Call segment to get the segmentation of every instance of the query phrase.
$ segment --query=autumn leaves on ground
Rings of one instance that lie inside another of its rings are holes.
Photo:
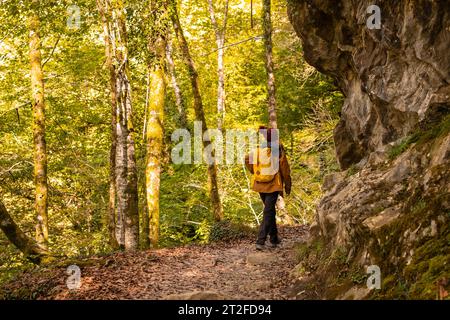
[[[190,245],[181,247],[142,251],[131,253],[122,252],[78,261],[81,271],[81,285],[79,289],[69,290],[66,283],[69,276],[66,272],[66,268],[70,262],[62,263],[60,267],[38,268],[26,272],[16,280],[1,288],[6,298],[39,299],[292,299],[296,298],[291,289],[295,279],[290,274],[297,262],[294,248],[296,243],[305,239],[308,227],[302,226],[295,227],[282,227],[280,231],[284,242],[277,248],[256,252],[254,248],[254,240],[251,236],[241,239],[207,245]]]

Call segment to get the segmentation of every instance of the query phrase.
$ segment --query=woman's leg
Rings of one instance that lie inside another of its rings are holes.
[[[271,195],[271,200],[270,198],[272,211],[271,211],[269,223],[268,234],[270,238],[270,242],[274,244],[278,244],[279,243],[277,226],[276,223],[276,205],[279,193],[280,192],[276,192],[272,194]]]
[[[273,193],[260,193],[262,201],[263,199],[264,204],[263,219],[260,225],[258,237],[257,244],[263,245],[265,242],[268,234],[272,234],[275,232],[276,237],[276,233],[275,214],[276,214],[275,207],[278,196],[278,191]],[[272,235],[271,237],[272,240]]]

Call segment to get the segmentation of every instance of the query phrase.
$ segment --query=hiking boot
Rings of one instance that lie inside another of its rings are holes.
[[[278,238],[275,242],[270,242],[269,245],[271,248],[274,248],[278,247],[279,244],[280,246],[281,242]]]
[[[261,251],[264,250],[264,245],[258,244],[256,244],[256,247],[255,247],[257,251]]]

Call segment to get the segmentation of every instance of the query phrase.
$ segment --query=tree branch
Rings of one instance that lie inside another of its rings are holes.
[[[0,118],[1,117],[7,113],[11,111],[17,110],[25,106],[30,105],[30,102],[25,102],[27,103],[24,103],[16,107],[14,107],[5,111],[4,112],[0,114]]]
[[[262,39],[263,35],[258,35],[237,42],[226,45],[225,45],[210,52],[199,56],[203,57],[206,56],[207,56],[218,51],[218,50],[227,48],[239,45],[240,44],[253,40],[258,40]]]
[[[44,256],[48,256],[49,252],[38,244],[32,239],[27,236],[16,224],[8,213],[6,208],[0,199],[0,229],[4,232],[7,237],[17,248],[23,252],[28,259],[37,264],[39,264]]]
[[[207,0],[208,4],[208,10],[210,15],[210,19],[213,26],[215,32],[216,38],[218,41],[220,38],[220,32],[217,21],[215,15],[214,8],[212,0]]]
[[[224,14],[224,18],[222,32],[223,37],[225,37],[226,30],[227,24],[228,13],[229,5],[229,0],[226,0],[225,5]]]
[[[60,40],[61,36],[62,35],[59,35],[54,45],[50,54],[47,58],[42,64],[42,69],[43,69],[46,63],[50,60],[53,55],[56,48]]]

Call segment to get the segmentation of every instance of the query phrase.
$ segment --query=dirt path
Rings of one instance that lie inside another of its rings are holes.
[[[42,299],[162,299],[168,296],[197,291],[212,291],[229,299],[287,299],[290,282],[289,272],[296,264],[293,245],[307,235],[307,229],[303,226],[281,228],[280,233],[284,243],[277,249],[267,249],[262,253],[256,253],[252,239],[226,243],[189,246],[131,253],[118,253],[99,259],[98,263],[88,266],[81,267],[82,287],[75,291],[68,291],[65,281],[68,277],[65,273],[65,268],[52,269],[47,272],[42,271],[25,274],[6,288],[13,291],[38,286],[33,298]]]

